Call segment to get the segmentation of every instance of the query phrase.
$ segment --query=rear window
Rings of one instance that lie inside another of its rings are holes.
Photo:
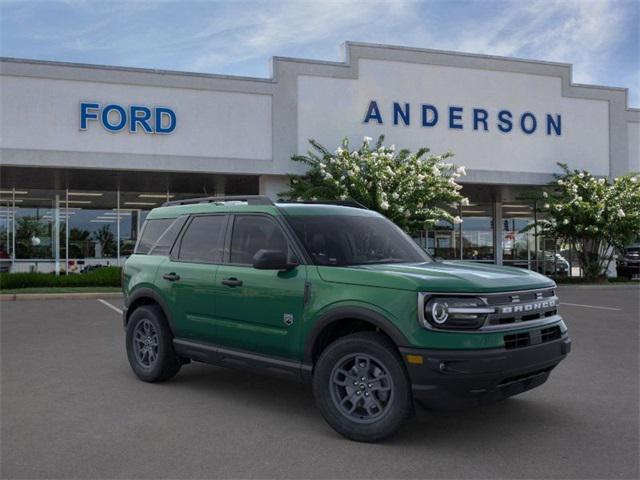
[[[146,221],[139,241],[134,252],[136,254],[168,255],[187,217],[182,216],[175,219],[151,219]]]

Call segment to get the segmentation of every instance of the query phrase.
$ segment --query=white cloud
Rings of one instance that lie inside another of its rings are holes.
[[[42,2],[1,1],[3,26],[23,25],[11,39],[3,28],[3,55],[13,55],[4,45],[39,42],[33,57],[83,61],[217,73],[246,73],[267,75],[267,62],[273,55],[291,55],[306,58],[336,60],[341,58],[338,46],[346,40],[402,45],[573,63],[574,82],[611,84],[636,88],[640,81],[638,73],[639,44],[628,45],[632,23],[638,20],[640,5],[637,0],[528,0],[504,2],[490,1],[461,3],[369,0],[290,1],[148,2],[129,2],[115,1],[100,3],[87,0],[66,0],[60,10],[72,26],[64,28],[39,13]],[[626,50],[625,56],[612,60],[614,53]]]
[[[338,1],[298,2],[282,2],[260,3],[258,11],[248,11],[239,6],[233,9],[223,27],[213,25],[196,33],[196,37],[203,39],[203,44],[189,65],[194,70],[212,70],[225,64],[279,55],[279,51],[292,48],[314,48],[323,43],[323,51],[347,40],[358,36],[401,27],[403,22],[416,12],[417,3],[401,0],[391,2],[342,0]]]
[[[450,47],[457,50],[488,54],[519,57],[569,63],[574,64],[574,81],[578,83],[590,83],[599,77],[598,72],[608,64],[608,57],[624,34],[622,26],[626,15],[625,4],[608,1],[592,0],[535,0],[511,4],[503,13],[492,21],[475,26],[470,22],[469,28],[461,29],[463,34],[449,42]]]
[[[200,71],[218,71],[235,63],[250,61],[265,61],[270,57],[292,49],[304,50],[306,56],[315,51],[321,58],[326,58],[327,51],[345,40],[353,40],[410,45],[421,47],[572,63],[574,67],[574,82],[591,83],[601,81],[611,53],[624,34],[623,25],[629,4],[600,0],[530,0],[507,3],[499,15],[476,17],[473,13],[457,19],[455,31],[449,31],[432,19],[429,10],[443,8],[443,3],[425,5],[410,1],[384,2],[366,2],[348,1],[284,3],[278,2],[260,4],[259,11],[245,11],[240,7],[231,10],[223,26],[213,25],[194,34],[202,42],[182,68]],[[474,4],[474,11],[481,10],[480,4]]]

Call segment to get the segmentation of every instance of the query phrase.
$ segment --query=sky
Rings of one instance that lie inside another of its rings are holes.
[[[0,0],[0,56],[259,77],[270,77],[270,57],[281,56],[341,61],[343,41],[358,41],[572,63],[574,83],[629,87],[629,106],[640,107],[640,0],[497,0],[379,1],[325,0],[305,1],[184,1]]]

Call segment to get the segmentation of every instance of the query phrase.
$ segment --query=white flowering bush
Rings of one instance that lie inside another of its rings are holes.
[[[616,178],[612,182],[604,178],[597,178],[586,171],[570,170],[566,164],[558,164],[563,171],[549,187],[542,192],[543,212],[546,218],[540,221],[541,233],[557,238],[573,246],[578,253],[579,262],[586,278],[593,279],[603,275],[612,259],[615,252],[640,237],[640,174],[630,174]]]
[[[461,223],[461,218],[453,216],[445,210],[446,205],[457,204],[468,205],[468,200],[460,192],[461,188],[456,179],[466,174],[464,167],[458,167],[447,161],[453,154],[429,155],[429,148],[423,148],[414,153],[407,150],[396,151],[394,146],[383,146],[384,137],[380,136],[375,146],[370,137],[365,137],[359,148],[351,150],[348,139],[343,140],[341,146],[332,152],[314,140],[308,140],[313,148],[306,155],[294,156],[291,160],[306,163],[310,167],[305,175],[291,175],[289,181],[290,191],[281,193],[281,197],[302,200],[353,200],[381,213],[409,232],[421,230],[440,220]]]

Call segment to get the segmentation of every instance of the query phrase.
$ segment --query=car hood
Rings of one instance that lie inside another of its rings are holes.
[[[532,271],[522,268],[508,267],[460,261],[434,262],[402,264],[380,264],[345,267],[318,267],[320,276],[326,281],[338,283],[407,290],[438,292],[483,293],[523,290],[554,286],[554,282],[549,278]]]

